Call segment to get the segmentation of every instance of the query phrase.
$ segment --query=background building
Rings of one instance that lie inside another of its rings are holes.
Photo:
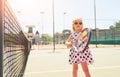
[[[31,42],[32,44],[33,42],[34,36],[33,32],[33,28],[35,28],[35,26],[33,25],[27,25],[26,28],[27,26],[28,30],[27,36],[28,38]]]

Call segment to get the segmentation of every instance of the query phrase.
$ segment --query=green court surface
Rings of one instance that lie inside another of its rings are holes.
[[[53,53],[52,49],[42,50],[44,49],[36,50],[38,49],[34,50],[31,50],[28,60],[25,72],[24,77],[72,77],[72,64],[71,66],[68,62],[68,59],[69,49],[65,49],[65,48],[63,49],[55,49],[57,50]],[[107,47],[101,48],[103,47],[97,48],[91,47],[91,49],[94,59],[94,63],[91,65],[89,65],[90,73],[91,73],[91,77],[120,77],[120,47]],[[79,64],[79,68],[78,77],[85,77],[80,65]]]

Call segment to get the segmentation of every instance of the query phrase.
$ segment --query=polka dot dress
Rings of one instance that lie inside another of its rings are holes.
[[[79,52],[80,48],[79,47],[77,52],[73,47],[70,49],[69,56],[69,63],[72,64],[76,64],[74,63],[79,64],[82,62],[87,62],[88,64],[92,64],[94,61],[90,50],[88,46],[87,49],[83,52]],[[79,32],[77,33],[73,33],[72,35],[73,41],[75,41],[77,36],[80,34]],[[79,43],[78,41],[77,46],[80,46],[80,42]]]

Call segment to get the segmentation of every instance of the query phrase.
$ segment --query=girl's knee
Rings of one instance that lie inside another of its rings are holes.
[[[83,70],[85,73],[89,72],[88,68],[83,68]]]
[[[78,64],[73,64],[73,71],[78,71]]]
[[[81,64],[82,66],[83,71],[85,72],[89,72],[88,66],[86,62],[85,62]]]

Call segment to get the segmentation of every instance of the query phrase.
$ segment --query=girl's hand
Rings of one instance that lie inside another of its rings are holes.
[[[67,48],[71,48],[72,47],[72,43],[71,42],[67,42],[65,43],[67,46]]]

